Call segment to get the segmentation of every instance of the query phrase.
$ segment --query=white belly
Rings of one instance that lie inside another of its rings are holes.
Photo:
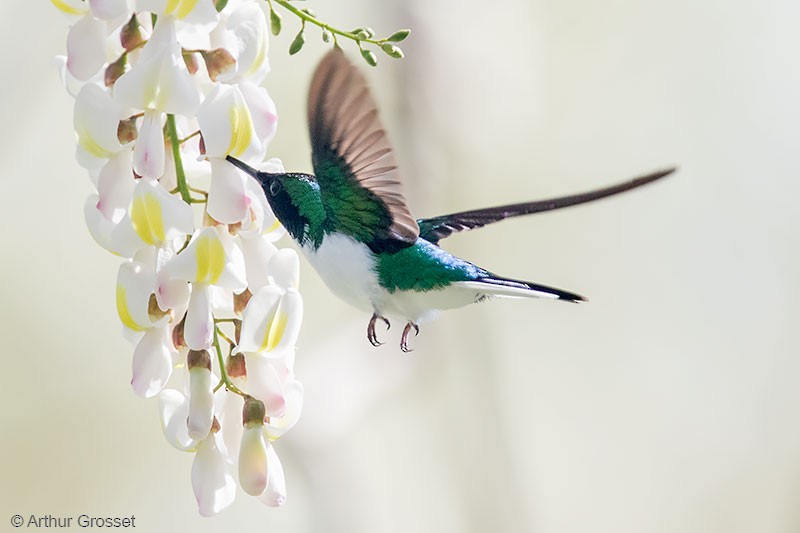
[[[332,292],[345,301],[358,308],[370,312],[376,312],[381,316],[409,321],[419,324],[436,318],[441,310],[459,307],[475,302],[481,297],[481,291],[461,283],[456,283],[444,289],[425,292],[405,291],[397,291],[390,293],[380,286],[376,269],[376,261],[374,255],[367,246],[347,236],[339,234],[328,234],[316,252],[306,245],[302,249],[309,261]]]

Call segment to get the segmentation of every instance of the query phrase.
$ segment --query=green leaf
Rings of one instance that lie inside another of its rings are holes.
[[[404,57],[402,50],[398,47],[392,44],[387,42],[382,44],[381,47],[382,51],[388,55],[393,58],[399,59]]]
[[[400,42],[406,39],[410,35],[411,31],[410,29],[403,29],[396,32],[386,39],[387,41],[394,42]]]
[[[361,54],[364,60],[371,66],[375,67],[377,64],[377,57],[373,52],[369,50],[361,49]]]
[[[275,11],[271,9],[270,12],[270,24],[271,32],[275,37],[280,33],[281,29],[281,18],[279,14]]]
[[[293,55],[300,51],[303,46],[305,42],[304,32],[302,29],[296,36],[289,48],[289,55]]]
[[[221,12],[226,6],[228,4],[228,0],[216,0],[215,3],[215,7],[217,11],[217,12]]]

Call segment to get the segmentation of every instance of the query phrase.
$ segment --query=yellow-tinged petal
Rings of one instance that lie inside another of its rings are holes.
[[[84,8],[74,6],[63,0],[51,0],[51,2],[56,8],[65,13],[71,15],[82,15],[88,12],[89,10],[88,6]]]
[[[176,15],[179,19],[183,19],[185,17],[194,9],[196,5],[198,0],[181,0],[179,4]]]
[[[283,306],[279,304],[278,309],[270,321],[265,331],[263,342],[259,351],[272,351],[280,342],[286,329],[286,327],[288,320],[288,316],[282,309]]]
[[[214,284],[218,281],[223,271],[225,264],[225,253],[224,248],[218,236],[209,233],[200,236],[197,241],[196,251],[197,265],[197,281],[201,283]]]
[[[135,196],[132,203],[131,212],[131,221],[136,232],[143,241],[150,245],[152,245],[165,240],[165,236],[162,213],[162,208],[158,198],[154,192],[148,191],[143,194]]]
[[[231,128],[231,141],[226,153],[238,157],[248,148],[252,139],[253,123],[249,112],[246,106],[240,104],[232,107],[229,112]]]
[[[120,284],[118,284],[116,288],[116,301],[117,311],[120,319],[125,326],[134,331],[143,331],[146,329],[135,322],[129,310],[125,287]]]

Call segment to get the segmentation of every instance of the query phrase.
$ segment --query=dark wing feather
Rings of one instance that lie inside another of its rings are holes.
[[[399,248],[413,244],[419,235],[419,228],[406,203],[394,153],[379,118],[377,108],[362,74],[351,64],[340,50],[334,49],[325,56],[315,71],[310,87],[308,105],[308,119],[312,150],[312,161],[323,199],[336,220],[337,227],[373,246]]]
[[[676,168],[672,168],[656,172],[619,184],[605,188],[578,194],[550,199],[461,212],[417,221],[420,229],[420,236],[433,244],[454,233],[478,228],[507,218],[563,208],[618,194],[622,192],[642,186],[662,178],[674,172]]]

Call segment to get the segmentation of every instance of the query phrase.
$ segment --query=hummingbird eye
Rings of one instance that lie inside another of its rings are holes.
[[[279,193],[281,189],[281,184],[276,180],[274,180],[270,182],[269,188],[269,192],[271,196],[275,196]]]

